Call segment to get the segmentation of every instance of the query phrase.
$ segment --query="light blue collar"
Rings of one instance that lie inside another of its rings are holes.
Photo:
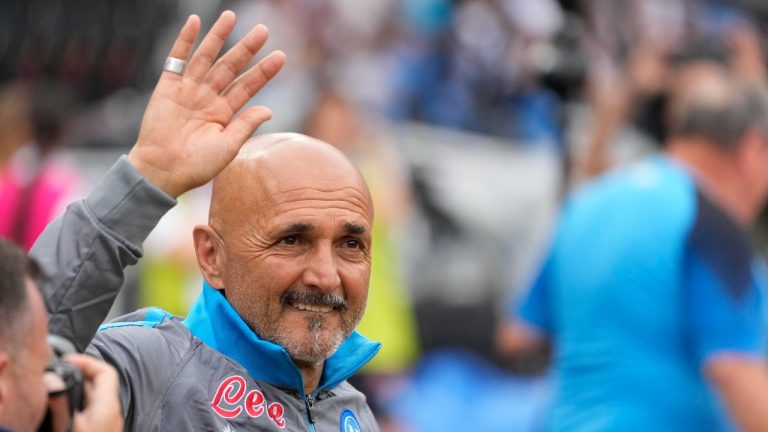
[[[297,389],[301,395],[304,391],[302,375],[284,348],[274,343],[261,339],[247,325],[226,299],[221,292],[204,282],[202,292],[193,305],[187,317],[183,322],[194,336],[200,339],[210,347],[235,360],[247,370],[253,379],[265,382],[283,388]],[[369,340],[355,330],[325,362],[318,388],[313,394],[332,388],[344,381],[372,359],[380,349],[381,344]]]

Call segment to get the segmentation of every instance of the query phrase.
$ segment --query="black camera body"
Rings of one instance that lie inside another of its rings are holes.
[[[80,369],[63,358],[65,354],[78,353],[73,343],[67,339],[61,336],[49,334],[47,340],[51,349],[51,353],[46,370],[47,373],[52,373],[63,382],[63,387],[59,390],[54,391],[49,393],[49,399],[65,396],[67,397],[69,415],[68,419],[70,431],[75,412],[82,410],[84,399],[84,389],[83,376]],[[53,430],[52,424],[53,424],[52,414],[49,410],[44,421],[39,430],[40,432]]]

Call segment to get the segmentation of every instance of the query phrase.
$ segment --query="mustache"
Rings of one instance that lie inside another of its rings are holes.
[[[328,306],[342,310],[346,310],[348,306],[347,302],[343,297],[332,294],[317,294],[305,291],[294,290],[282,293],[280,300],[282,304],[287,304],[302,303],[319,306]]]

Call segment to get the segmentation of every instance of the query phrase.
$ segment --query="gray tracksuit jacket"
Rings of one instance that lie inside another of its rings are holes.
[[[126,266],[136,263],[142,253],[141,244],[163,214],[174,205],[175,201],[141,177],[125,159],[121,158],[98,186],[86,199],[70,205],[64,215],[49,225],[30,253],[40,264],[44,276],[38,281],[44,292],[50,317],[50,331],[72,339],[78,348],[103,359],[116,367],[121,379],[120,396],[128,431],[271,431],[278,430],[332,432],[379,431],[363,395],[345,381],[373,357],[381,346],[354,332],[325,363],[319,388],[309,396],[304,397],[302,376],[283,347],[258,338],[233,309],[220,292],[206,285],[185,320],[155,308],[140,310],[100,326],[122,285]]]

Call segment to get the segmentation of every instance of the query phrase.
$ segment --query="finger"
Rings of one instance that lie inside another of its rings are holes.
[[[66,355],[65,359],[78,367],[82,372],[85,381],[91,384],[86,396],[87,401],[96,403],[100,400],[112,397],[118,393],[119,387],[117,372],[111,365],[90,356],[78,354]]]
[[[65,359],[80,368],[85,379],[85,405],[83,410],[74,414],[74,430],[78,431],[93,430],[123,430],[123,420],[120,400],[118,375],[114,367],[100,360],[86,355],[74,354],[65,356]]]
[[[66,384],[60,376],[53,372],[46,371],[43,376],[43,382],[47,392],[50,394],[60,392],[66,389]]]
[[[219,93],[232,82],[264,45],[268,37],[268,28],[262,25],[257,25],[242,39],[219,59],[208,73],[205,80],[216,93]]]
[[[67,427],[70,421],[70,416],[71,418],[69,407],[70,402],[68,397],[59,396],[57,397],[49,397],[47,405],[50,417],[51,425],[50,430],[55,431],[68,431]]]
[[[223,94],[234,113],[240,110],[264,85],[278,73],[285,63],[286,59],[285,54],[281,51],[274,51],[254,66],[247,71],[231,84],[223,93]]]
[[[271,110],[263,106],[254,106],[246,109],[236,116],[226,127],[224,131],[228,138],[227,142],[239,149],[244,143],[256,130],[260,125],[272,118]]]
[[[197,49],[193,54],[188,66],[185,76],[197,81],[201,81],[210,68],[235,25],[236,17],[232,11],[227,10],[222,13],[206,35]]]
[[[101,362],[95,358],[84,354],[69,354],[64,357],[66,361],[67,361],[78,367],[82,371],[84,379],[92,379],[101,369],[103,362]]]
[[[169,57],[172,57],[187,61],[200,29],[200,18],[196,15],[190,15],[180,31],[178,36],[174,44],[169,53]],[[178,74],[166,71],[163,72],[163,77],[169,78],[173,77],[180,78]]]

